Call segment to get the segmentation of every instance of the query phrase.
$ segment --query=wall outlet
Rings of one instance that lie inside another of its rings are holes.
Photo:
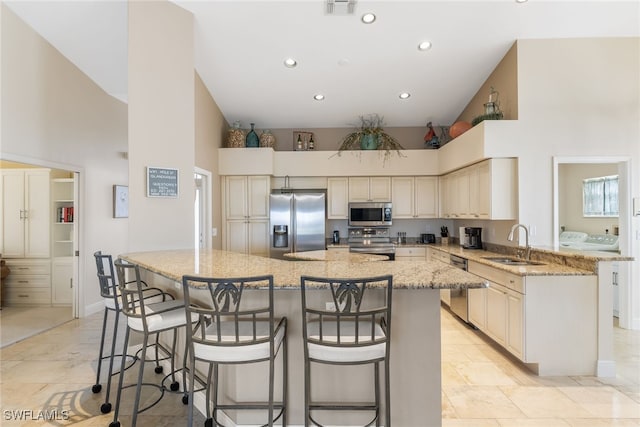
[[[326,310],[329,311],[335,311],[335,304],[332,302],[326,302],[325,307]]]
[[[212,230],[212,237],[216,237],[218,233],[218,231],[216,227],[213,227]]]
[[[174,282],[174,287],[177,289],[182,289],[182,283],[180,282]]]

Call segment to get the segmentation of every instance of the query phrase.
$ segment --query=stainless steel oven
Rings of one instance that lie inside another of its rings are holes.
[[[468,323],[468,308],[467,289],[450,289],[450,309],[459,317],[464,321]],[[454,255],[450,255],[450,264],[465,271],[468,271],[468,266],[467,259]]]
[[[348,206],[349,215],[348,216],[348,223],[349,227],[390,227],[392,224],[392,206],[391,202],[351,202]]]
[[[381,227],[358,227],[356,228],[349,228],[349,237],[348,239],[350,252],[383,255],[388,256],[391,261],[395,259],[395,245],[392,243],[389,228]]]

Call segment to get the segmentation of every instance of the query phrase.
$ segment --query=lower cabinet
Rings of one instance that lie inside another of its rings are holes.
[[[51,286],[52,290],[51,301],[53,305],[71,305],[72,301],[73,277],[73,257],[64,257],[62,258],[57,258],[52,261],[51,274]]]
[[[426,248],[422,247],[397,247],[395,254],[395,260],[402,261],[425,261],[426,257]]]
[[[2,300],[4,305],[51,305],[51,262],[47,259],[5,259],[7,265],[11,271],[9,275],[4,279],[2,289],[3,295]]]
[[[486,314],[487,296],[488,288],[484,288],[480,289],[468,289],[468,321],[480,330],[486,330]]]
[[[226,222],[226,250],[253,255],[268,256],[269,252],[268,244],[269,240],[269,220],[230,220]]]

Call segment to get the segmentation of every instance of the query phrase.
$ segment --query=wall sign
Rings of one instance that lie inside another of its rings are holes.
[[[178,169],[153,167],[147,166],[147,197],[161,197],[174,198],[178,197]]]

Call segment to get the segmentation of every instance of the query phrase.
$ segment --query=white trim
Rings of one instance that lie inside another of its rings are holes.
[[[210,249],[213,247],[212,236],[212,226],[213,222],[212,213],[212,199],[213,197],[212,192],[213,176],[212,172],[198,167],[194,167],[194,172],[203,176],[206,177],[206,181],[204,191],[203,193],[206,194],[205,216],[204,237],[205,244],[205,248]]]
[[[84,306],[83,315],[83,317],[86,317],[96,313],[102,312],[105,308],[104,301],[100,300],[102,301],[97,302]]]
[[[597,360],[597,368],[596,373],[597,377],[616,377],[616,365],[615,361],[609,360]]]

